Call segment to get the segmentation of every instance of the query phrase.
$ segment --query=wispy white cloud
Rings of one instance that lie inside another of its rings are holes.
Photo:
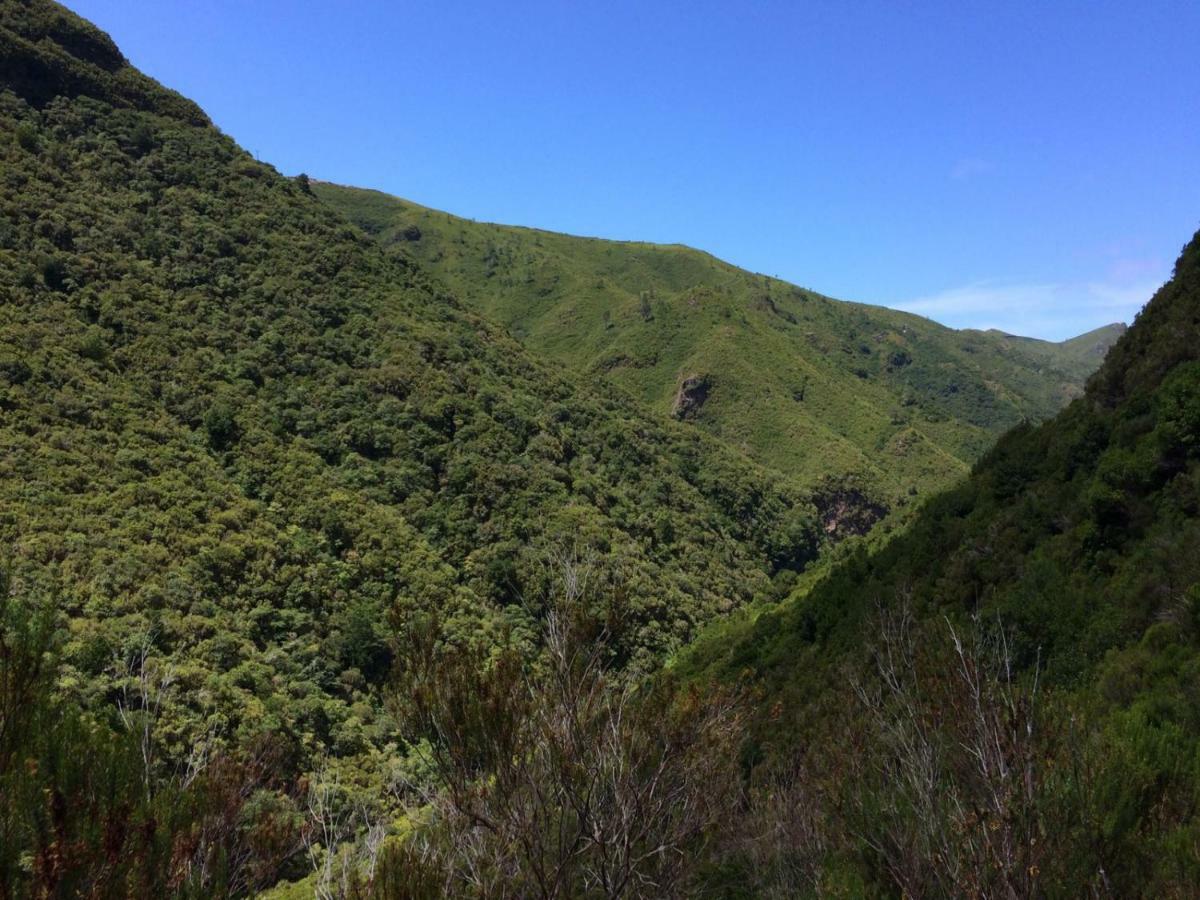
[[[897,308],[925,316],[953,327],[996,328],[1010,333],[1060,340],[1115,321],[1129,322],[1161,284],[1163,279],[1142,277],[1135,281],[1122,279],[1108,282],[1064,283],[1008,283],[980,282],[952,288],[895,304]]]

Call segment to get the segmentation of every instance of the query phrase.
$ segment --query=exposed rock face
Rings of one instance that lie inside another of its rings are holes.
[[[859,488],[850,486],[831,486],[813,495],[813,503],[817,508],[825,533],[836,541],[852,535],[865,535],[889,510],[886,505],[872,498]]]
[[[707,375],[693,374],[685,377],[682,381],[677,392],[672,409],[672,415],[676,418],[682,420],[694,419],[708,398],[712,385],[711,378]]]

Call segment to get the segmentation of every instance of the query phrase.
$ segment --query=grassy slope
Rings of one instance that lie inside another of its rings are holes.
[[[1173,279],[1162,288],[1111,350],[1081,397],[1048,423],[1013,429],[978,463],[969,479],[930,501],[916,517],[911,529],[874,553],[859,552],[831,572],[808,593],[765,617],[754,636],[732,651],[727,639],[718,654],[779,664],[787,678],[793,651],[817,637],[852,636],[860,617],[870,606],[903,590],[928,607],[956,612],[992,607],[1023,626],[1051,656],[1050,671],[1069,681],[1096,664],[1110,648],[1136,640],[1149,626],[1179,613],[1170,609],[1200,578],[1200,508],[1195,499],[1200,431],[1197,335],[1200,331],[1200,240],[1198,236],[1183,250]]]
[[[470,304],[502,322],[528,346],[583,373],[600,373],[661,413],[671,413],[680,380],[689,375],[709,375],[712,389],[696,420],[708,430],[773,467],[813,484],[828,476],[856,474],[892,503],[914,488],[923,493],[946,484],[965,471],[1002,431],[1024,418],[1043,419],[1077,394],[1100,358],[1076,350],[1075,341],[1060,345],[991,332],[957,332],[920,317],[872,306],[835,301],[777,280],[751,274],[691,248],[582,238],[536,230],[471,222],[376,192],[315,183],[317,195],[408,258],[417,259]],[[1121,330],[1114,325],[1088,336],[1087,347],[1106,346]]]
[[[604,388],[582,391],[403,260],[390,257],[334,212],[208,125],[197,108],[130,69],[106,35],[52,3],[0,1],[0,533],[20,596],[52,595],[67,633],[62,690],[85,705],[103,709],[122,683],[117,668],[147,641],[152,659],[176,666],[176,693],[161,724],[165,754],[183,753],[201,730],[234,744],[264,730],[302,762],[321,749],[352,758],[389,738],[373,690],[387,670],[391,617],[435,609],[464,640],[497,627],[525,632],[545,572],[541,552],[561,546],[595,554],[623,575],[628,611],[622,651],[648,665],[704,621],[766,590],[774,571],[802,566],[816,549],[812,509],[801,491],[695,430],[639,414]]]
[[[1093,330],[1061,342],[1052,343],[1029,338],[1010,336],[997,331],[986,332],[993,336],[1015,342],[1026,355],[1042,361],[1047,366],[1056,368],[1069,373],[1078,378],[1081,384],[1100,367],[1109,349],[1127,329],[1124,324],[1114,323]]]

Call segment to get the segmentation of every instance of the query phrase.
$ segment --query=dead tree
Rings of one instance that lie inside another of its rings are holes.
[[[1038,667],[1018,678],[1002,623],[987,627],[977,619],[963,630],[947,622],[940,641],[919,634],[906,597],[893,609],[879,611],[880,635],[872,678],[855,681],[855,691],[868,725],[862,760],[854,779],[855,835],[880,859],[897,887],[910,896],[968,896],[1014,900],[1036,895],[1045,848],[1037,811],[1043,776],[1039,764]]]
[[[413,630],[395,706],[413,741],[423,741],[437,784],[424,797],[429,824],[421,838],[425,852],[436,857],[446,874],[448,890],[486,896],[537,896],[670,897],[683,893],[692,863],[733,808],[738,790],[734,752],[742,724],[742,708],[735,695],[717,692],[708,695],[626,680],[607,666],[607,630],[582,612],[588,569],[568,562],[560,573],[558,593],[543,618],[543,653],[530,664],[512,647],[491,653],[441,645],[437,625]]]

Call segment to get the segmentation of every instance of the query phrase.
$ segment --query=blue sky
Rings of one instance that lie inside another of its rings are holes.
[[[1169,273],[1178,250],[1200,225],[1200,3],[1147,1],[882,2],[482,2],[367,0],[349,2],[69,0],[69,5],[110,32],[136,66],[200,102],[222,129],[283,172],[377,188],[464,216],[605,237],[685,243],[836,297],[907,308],[955,326],[991,327],[1056,339],[1132,315]]]

